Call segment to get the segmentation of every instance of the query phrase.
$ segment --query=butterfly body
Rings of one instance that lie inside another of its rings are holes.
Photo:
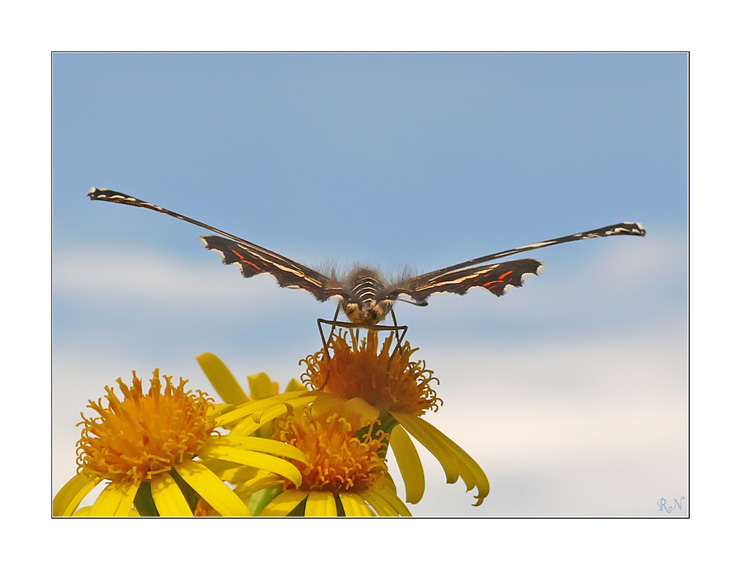
[[[491,264],[492,260],[544,247],[580,240],[621,235],[645,236],[646,231],[639,223],[626,222],[507,250],[473,259],[435,271],[390,282],[373,269],[356,267],[343,277],[332,274],[328,276],[263,247],[193,219],[117,191],[92,187],[88,195],[90,199],[120,203],[160,212],[206,229],[219,235],[207,235],[200,238],[207,249],[218,251],[225,264],[236,264],[245,278],[264,273],[271,274],[281,287],[301,289],[310,293],[319,301],[339,300],[339,307],[354,326],[374,327],[390,313],[393,317],[393,302],[400,300],[424,307],[430,295],[437,293],[453,293],[462,295],[474,287],[482,287],[497,296],[503,295],[509,288],[522,286],[525,275],[540,273],[542,262],[531,258],[518,259]]]
[[[351,322],[363,326],[375,325],[386,317],[393,306],[393,300],[385,298],[385,293],[388,288],[388,283],[374,270],[356,266],[343,281],[345,294],[340,302],[340,307]]]

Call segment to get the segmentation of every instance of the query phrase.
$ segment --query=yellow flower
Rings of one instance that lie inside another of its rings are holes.
[[[489,485],[486,475],[471,457],[448,437],[420,417],[428,411],[435,411],[441,403],[431,385],[436,379],[423,362],[413,362],[410,358],[415,351],[407,342],[398,350],[391,352],[393,337],[387,338],[380,347],[376,331],[370,331],[362,341],[357,333],[335,337],[331,343],[332,358],[327,361],[323,349],[303,360],[308,370],[300,377],[313,391],[303,391],[292,380],[284,394],[278,394],[278,386],[262,373],[249,377],[251,398],[245,394],[225,365],[214,355],[207,353],[198,357],[199,364],[226,403],[239,405],[222,416],[233,435],[275,437],[274,423],[280,424],[282,441],[288,442],[291,428],[295,433],[291,443],[307,454],[307,464],[302,468],[303,484],[291,486],[281,476],[253,468],[223,468],[217,471],[223,479],[238,485],[235,489],[256,514],[369,515],[374,511],[383,515],[409,515],[408,510],[398,498],[392,480],[386,471],[385,454],[390,443],[405,483],[407,502],[417,503],[423,495],[425,482],[421,461],[410,435],[423,444],[442,463],[448,484],[462,478],[469,490],[478,487],[477,506],[488,495]],[[375,450],[352,464],[363,468],[355,472],[348,464],[362,445]],[[341,447],[334,447],[316,443],[331,435],[343,434]],[[329,485],[334,473],[347,473],[346,487]],[[383,465],[383,476],[372,477],[379,465]]]
[[[418,502],[424,493],[425,483],[422,465],[410,435],[428,449],[440,462],[445,472],[447,483],[454,483],[461,477],[469,490],[477,487],[476,506],[480,505],[489,492],[489,481],[480,466],[461,448],[448,437],[420,417],[428,411],[435,411],[441,403],[430,383],[437,380],[421,361],[414,362],[409,359],[415,351],[407,341],[396,351],[391,351],[394,335],[388,336],[380,347],[377,332],[369,329],[366,337],[360,339],[358,333],[350,334],[350,344],[346,335],[337,335],[331,342],[332,356],[328,360],[323,349],[305,359],[307,370],[301,377],[305,384],[345,400],[360,398],[372,406],[383,429],[390,434],[390,444],[398,463],[406,489],[406,500],[413,504]]]
[[[276,431],[274,438],[303,450],[308,463],[298,466],[302,472],[302,483],[298,485],[284,479],[282,492],[270,501],[259,514],[265,516],[303,515],[308,516],[373,516],[377,513],[382,516],[411,516],[398,496],[388,474],[383,452],[389,435],[379,429],[377,420],[365,421],[362,413],[357,413],[351,405],[327,409],[322,406],[304,407],[275,420]],[[237,486],[237,492],[248,494],[256,488],[250,481]]]
[[[263,372],[248,377],[249,395],[245,393],[227,366],[213,353],[202,353],[196,360],[217,392],[227,404],[235,404],[236,408],[224,417],[236,416],[236,421],[226,424],[233,434],[243,437],[271,438],[273,431],[273,419],[300,407],[311,404],[317,397],[317,393],[309,393],[304,385],[292,379],[287,386],[284,394],[279,396],[279,384],[273,381]],[[230,463],[209,461],[211,468],[225,481],[237,484],[235,491],[244,500],[251,512],[257,514],[282,490],[283,478],[263,469],[251,467],[236,467]],[[196,516],[210,516],[214,514],[209,505],[201,500],[196,511]]]
[[[277,382],[272,382],[266,373],[259,373],[248,377],[250,392],[249,397],[243,390],[229,369],[217,356],[211,353],[203,353],[196,359],[214,388],[228,405],[223,408],[222,425],[231,429],[231,435],[270,437],[272,430],[272,420],[292,410],[312,403],[319,393],[307,391],[306,387],[292,379],[283,394],[279,394],[279,386]]]
[[[249,397],[244,391],[226,365],[215,355],[211,353],[204,353],[195,358],[218,394],[226,404],[240,405],[251,401],[263,399],[279,394],[279,384],[270,380],[266,373],[262,372],[248,377],[250,392]],[[305,387],[295,380],[291,380],[286,388],[285,392],[306,391]]]
[[[251,467],[234,468],[214,466],[222,479],[236,484],[235,492],[247,503],[253,513],[268,516],[295,514],[310,516],[372,516],[377,513],[383,516],[409,515],[408,510],[396,495],[393,483],[388,476],[384,456],[388,434],[377,430],[372,434],[369,428],[378,426],[376,410],[357,398],[349,402],[317,392],[307,392],[305,387],[294,380],[289,383],[284,394],[279,394],[279,385],[262,372],[248,377],[250,396],[246,395],[228,368],[214,354],[204,353],[197,360],[216,390],[227,403],[241,404],[234,409],[243,418],[231,425],[231,433],[256,439],[272,437],[283,445],[294,446],[303,452],[306,458],[305,464],[294,463],[303,472],[300,486],[278,474]],[[196,514],[210,515],[209,505],[200,504]],[[366,433],[358,436],[358,431],[364,429]]]
[[[78,444],[78,473],[59,491],[53,502],[53,515],[71,516],[86,495],[102,481],[107,481],[106,487],[86,514],[94,516],[129,516],[133,504],[140,514],[158,514],[162,516],[192,516],[194,506],[200,498],[222,516],[250,516],[245,503],[207,466],[211,462],[234,466],[249,466],[261,469],[266,473],[277,473],[300,486],[302,480],[297,466],[307,462],[302,452],[283,443],[265,440],[255,445],[252,438],[223,435],[218,429],[245,416],[251,410],[217,409],[205,394],[185,389],[186,380],[181,379],[177,387],[167,375],[163,386],[155,369],[149,391],[143,391],[141,380],[135,374],[131,387],[117,379],[123,398],[119,399],[112,388],[106,387],[106,404],[90,401],[89,407],[99,415],[82,421],[82,436]]]

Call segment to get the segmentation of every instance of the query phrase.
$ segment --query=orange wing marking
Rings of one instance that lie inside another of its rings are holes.
[[[509,271],[501,275],[499,279],[488,282],[483,285],[483,287],[487,288],[492,285],[499,283],[503,283],[505,279],[513,273],[513,271]]]
[[[248,264],[253,267],[259,272],[264,272],[264,270],[255,264],[248,260],[237,251],[233,249],[229,250],[236,255],[242,262]]]

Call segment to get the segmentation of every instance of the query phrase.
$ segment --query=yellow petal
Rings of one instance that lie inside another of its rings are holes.
[[[337,512],[334,494],[330,492],[311,491],[308,496],[305,511],[305,516],[310,517],[337,517]]]
[[[232,483],[239,483],[251,479],[256,476],[257,473],[264,471],[253,467],[244,466],[234,467],[231,462],[232,468],[218,471],[211,469],[213,471],[224,481]],[[200,463],[205,464],[210,460],[202,457]]]
[[[275,396],[271,398],[260,400],[250,401],[224,413],[215,418],[216,425],[220,426],[232,423],[236,421],[242,420],[261,410],[265,409],[289,399],[297,397],[294,392],[288,395],[284,394]]]
[[[248,377],[248,381],[250,388],[250,397],[254,400],[264,399],[276,395],[275,385],[265,373],[263,372]]]
[[[52,510],[53,516],[72,516],[80,503],[89,492],[98,484],[99,480],[90,478],[82,473],[78,473],[66,483],[53,499]]]
[[[303,395],[293,396],[294,399],[287,403],[281,403],[257,410],[233,427],[231,431],[232,435],[248,436],[256,432],[260,427],[289,412],[307,405],[313,402],[317,398],[316,394]],[[263,402],[269,401],[267,400],[260,400]]]
[[[455,457],[449,454],[445,446],[439,441],[429,435],[421,424],[422,420],[414,415],[392,412],[391,414],[408,433],[427,448],[438,460],[441,464],[446,475],[446,482],[449,484],[455,483],[459,476],[459,465]]]
[[[354,419],[358,425],[362,425],[367,424],[377,419],[379,415],[379,410],[366,402],[362,398],[356,397],[349,400],[344,403],[344,410],[352,412],[358,415]]]
[[[195,358],[223,401],[229,404],[241,404],[248,401],[249,399],[233,375],[223,362],[215,355],[211,353],[204,353]]]
[[[110,482],[96,500],[91,509],[90,516],[129,516],[131,510],[131,506],[138,490],[139,485],[130,483],[120,483]]]
[[[273,396],[260,400],[251,401],[241,405],[215,418],[216,426],[222,426],[240,420],[249,416],[256,412],[270,408],[278,404],[285,403],[293,405],[292,401],[297,399],[306,398],[306,393],[294,391]],[[316,398],[316,393],[309,396],[309,402]]]
[[[242,500],[214,473],[204,466],[191,460],[175,467],[177,472],[190,487],[217,512],[223,516],[250,516],[251,514]]]
[[[167,473],[161,473],[152,478],[151,484],[151,491],[154,502],[160,517],[192,517],[193,514],[182,492],[175,481],[172,476]]]
[[[383,480],[383,484],[388,487],[395,493],[397,492],[395,482],[394,482],[392,477],[387,473]]]
[[[413,424],[422,438],[417,437],[414,433],[410,432],[442,462],[442,457],[453,458],[456,463],[456,471],[463,479],[469,491],[476,486],[479,492],[475,497],[477,501],[473,506],[479,506],[488,495],[490,490],[489,482],[484,471],[464,450],[438,429],[420,418],[415,418],[411,422],[406,418],[407,423],[403,424],[405,428],[409,425]],[[435,447],[440,449],[441,456],[424,442],[434,442]]]
[[[412,504],[417,504],[422,497],[425,487],[424,471],[417,450],[409,436],[401,425],[396,425],[391,433],[390,443],[404,481],[406,492],[406,501]]]
[[[219,444],[226,444],[249,450],[262,452],[294,459],[304,464],[308,464],[308,460],[303,452],[297,448],[286,443],[258,437],[224,436],[218,440]]]
[[[254,493],[272,487],[282,485],[283,479],[280,478],[263,470],[258,470],[259,474],[254,476],[255,477],[236,483],[235,492],[244,500]]]
[[[225,461],[218,459],[206,458],[200,457],[200,463],[215,473],[220,476],[224,473],[228,471],[232,471],[235,469],[235,465],[231,462]]]
[[[374,489],[376,493],[388,503],[395,511],[403,516],[412,516],[410,512],[401,500],[396,494],[392,486],[385,486]]]
[[[286,516],[308,495],[308,491],[303,491],[295,489],[285,491],[272,500],[261,512],[259,516]]]
[[[370,490],[362,493],[360,495],[366,502],[372,506],[379,516],[386,517],[396,517],[400,514],[389,503],[374,490]]]
[[[226,445],[221,445],[217,443],[209,443],[199,450],[199,456],[220,459],[267,470],[281,475],[299,487],[302,479],[300,471],[292,464],[286,460],[262,453],[240,449]]]
[[[73,516],[76,517],[87,517],[92,516],[91,511],[92,511],[92,507],[88,506],[80,508],[76,511],[75,512]]]
[[[346,517],[365,517],[376,516],[374,512],[370,509],[365,501],[358,495],[354,493],[340,493],[339,495]]]
[[[299,382],[295,379],[292,379],[286,387],[285,392],[296,391],[308,391],[308,388],[303,384]]]
[[[474,459],[452,440],[438,429],[423,420],[419,420],[424,424],[425,429],[444,442],[462,467],[460,471],[462,477],[466,483],[468,490],[471,490],[474,486],[478,488],[479,493],[475,497],[477,501],[474,506],[480,505],[489,493],[490,489],[488,478],[483,470]]]
[[[92,511],[92,506],[87,506],[79,509],[74,513],[73,517],[90,517],[95,516]],[[130,508],[128,512],[116,516],[138,517],[140,516],[135,508]]]
[[[288,413],[291,408],[284,404],[272,407],[264,411],[259,411],[251,415],[238,423],[231,428],[231,434],[237,436],[242,436],[246,437],[257,433],[260,436],[259,428]]]

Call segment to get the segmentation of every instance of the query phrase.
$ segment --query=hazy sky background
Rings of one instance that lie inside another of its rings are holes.
[[[462,483],[445,486],[442,468],[421,449],[428,483],[424,499],[410,510],[420,516],[662,516],[656,501],[687,498],[687,56],[680,53],[537,54],[482,53],[446,54],[56,54],[53,58],[53,492],[75,472],[76,423],[88,400],[102,397],[105,385],[159,368],[165,373],[189,378],[191,388],[210,389],[193,357],[208,350],[219,355],[240,379],[263,370],[282,385],[302,372],[297,361],[320,347],[315,318],[330,318],[335,308],[304,293],[279,288],[269,275],[246,280],[196,239],[205,231],[153,212],[87,200],[91,185],[116,189],[191,216],[310,265],[359,261],[393,272],[408,264],[420,273],[507,248],[622,221],[641,221],[649,232],[646,238],[609,238],[548,248],[529,254],[546,263],[545,271],[500,299],[479,288],[465,296],[437,295],[426,308],[397,304],[397,317],[410,327],[408,337],[440,381],[441,411],[426,418],[470,453],[488,473],[493,493],[476,509]]]

